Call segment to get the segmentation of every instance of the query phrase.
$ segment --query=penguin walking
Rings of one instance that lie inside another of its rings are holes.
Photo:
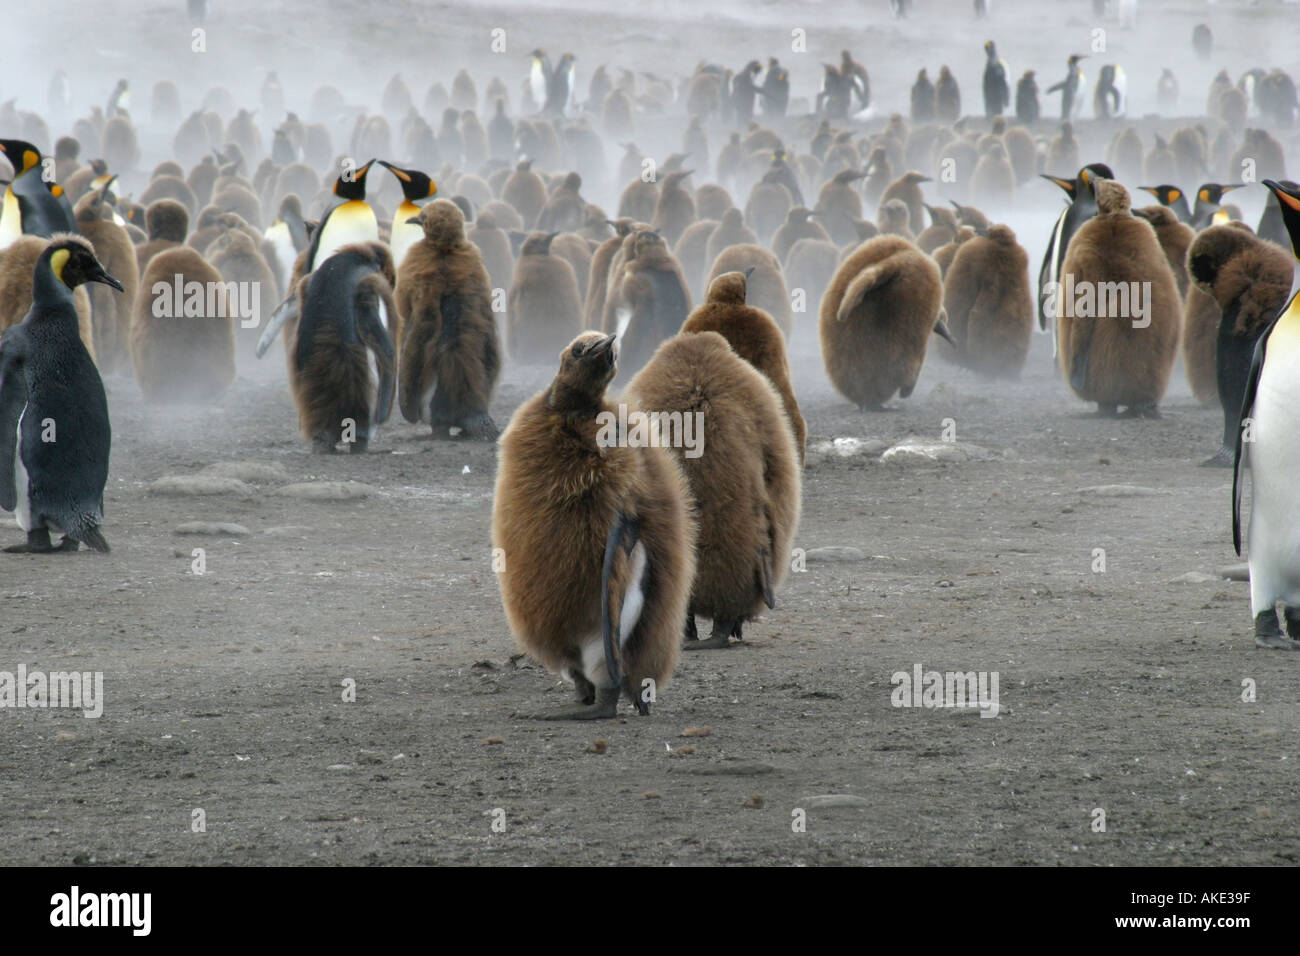
[[[1081,109],[1082,102],[1080,94],[1086,84],[1086,78],[1078,63],[1087,56],[1071,54],[1068,59],[1066,77],[1048,88],[1047,93],[1060,92],[1062,97],[1060,116],[1062,120],[1068,120],[1076,117]]]
[[[820,315],[821,348],[826,370],[833,386],[863,410],[883,410],[883,403],[897,392],[905,399],[911,394],[921,370],[931,333],[952,339],[942,319],[942,281],[937,263],[903,238],[881,235],[862,244],[843,262],[822,300]]]
[[[0,468],[0,508],[16,513],[18,525],[27,533],[26,543],[4,549],[9,552],[42,553],[77,550],[83,542],[101,553],[111,550],[100,529],[103,522],[103,494],[108,475],[111,433],[106,396],[100,376],[80,337],[72,290],[83,283],[96,282],[121,291],[123,286],[103,269],[86,239],[64,235],[53,240],[38,259],[33,278],[32,307],[22,323],[7,330],[0,339],[0,462],[8,463]],[[50,540],[51,530],[64,536],[57,549]]]
[[[395,349],[387,327],[396,310],[391,296],[394,273],[390,251],[380,242],[345,245],[300,280],[295,298],[297,312],[287,326],[286,353],[290,383],[298,410],[301,432],[317,453],[333,453],[340,440],[348,445],[349,453],[364,453],[391,411],[396,382]],[[372,355],[378,375],[377,383],[371,369]],[[268,346],[274,331],[262,339]],[[259,345],[259,356],[266,353]]]
[[[698,520],[695,576],[685,622],[686,650],[721,649],[729,646],[731,637],[743,638],[742,625],[756,617],[764,605],[775,608],[775,593],[783,579],[800,509],[800,476],[790,422],[770,381],[731,349],[728,341],[716,332],[702,331],[670,338],[629,384],[626,392],[641,408],[661,416],[670,434],[673,420],[699,422],[695,444],[672,443],[696,503]],[[713,621],[709,639],[699,640],[695,620],[697,614]]]
[[[389,243],[395,268],[399,270],[408,250],[423,238],[423,231],[417,223],[411,221],[419,216],[422,202],[426,202],[437,194],[437,186],[427,174],[413,169],[403,169],[383,160],[379,160],[380,164],[392,172],[401,185],[403,200],[393,215]]]
[[[1010,93],[1007,64],[998,57],[995,42],[990,40],[985,43],[986,61],[983,77],[983,93],[986,118],[1000,116],[1010,103]]]
[[[1197,235],[1188,249],[1186,259],[1192,282],[1216,303],[1218,315],[1213,344],[1214,378],[1223,415],[1223,441],[1217,453],[1202,464],[1209,467],[1229,467],[1232,463],[1240,412],[1252,359],[1259,337],[1287,303],[1292,286],[1293,258],[1275,244],[1256,237],[1240,224],[1226,224],[1208,228]]]
[[[1234,548],[1241,555],[1241,505],[1244,482],[1245,449],[1249,446],[1249,464],[1253,483],[1249,528],[1249,557],[1252,613],[1257,647],[1300,650],[1300,564],[1295,543],[1300,537],[1295,501],[1295,476],[1300,465],[1295,437],[1300,426],[1297,365],[1300,361],[1300,299],[1294,295],[1259,337],[1247,376],[1235,439],[1232,515]],[[1300,259],[1300,193],[1267,179],[1263,183],[1278,200],[1291,244],[1292,259]],[[1279,626],[1277,604],[1284,604],[1286,635]],[[1246,422],[1252,427],[1248,446],[1246,442]]]
[[[1159,418],[1158,404],[1164,393],[1176,358],[1180,334],[1181,308],[1174,277],[1151,224],[1133,215],[1127,189],[1109,179],[1089,177],[1089,184],[1098,211],[1072,237],[1060,272],[1065,281],[1050,297],[1057,322],[1060,366],[1068,385],[1083,400],[1097,403],[1100,415],[1114,417],[1122,405],[1128,417]]]
[[[398,343],[401,414],[410,422],[428,422],[437,438],[455,429],[477,440],[494,440],[498,433],[489,413],[490,400],[500,374],[501,355],[488,276],[479,251],[466,239],[463,214],[453,202],[437,199],[420,212],[414,224],[422,231],[422,241],[414,245],[398,268],[395,301],[401,321]]]
[[[696,527],[688,487],[671,450],[617,433],[618,410],[604,395],[617,370],[615,336],[586,331],[561,351],[558,373],[549,387],[520,406],[501,437],[492,526],[492,545],[505,560],[498,578],[505,611],[514,635],[527,652],[575,684],[577,705],[537,716],[546,719],[599,719],[616,717],[619,697],[625,695],[643,716],[669,681],[676,666],[695,573]]]

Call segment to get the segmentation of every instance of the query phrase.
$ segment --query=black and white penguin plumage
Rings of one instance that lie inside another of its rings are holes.
[[[27,533],[27,542],[5,550],[32,553],[77,550],[82,542],[103,553],[111,550],[100,529],[103,519],[103,492],[107,481],[111,433],[106,396],[99,372],[81,340],[72,291],[83,282],[100,282],[121,291],[123,286],[104,270],[86,239],[62,234],[38,258],[33,280],[33,305],[22,323],[7,330],[0,340],[0,508],[16,512],[18,525]],[[51,530],[64,536],[57,549],[50,542]]]
[[[1249,525],[1249,559],[1252,613],[1255,623],[1255,643],[1264,648],[1300,649],[1300,553],[1295,545],[1300,535],[1300,517],[1295,490],[1295,476],[1300,465],[1300,446],[1295,439],[1300,430],[1300,297],[1293,296],[1257,342],[1246,386],[1235,444],[1233,495],[1233,539],[1238,555],[1241,551],[1241,510],[1244,452],[1248,446],[1253,489]],[[1291,243],[1293,256],[1300,255],[1300,193],[1272,180],[1263,181],[1278,200]],[[1280,631],[1277,603],[1285,604],[1286,636]]]
[[[1094,163],[1084,167],[1072,181],[1042,173],[1044,178],[1056,184],[1070,197],[1070,203],[1058,217],[1049,240],[1039,275],[1039,318],[1040,330],[1054,329],[1055,316],[1048,316],[1045,305],[1050,289],[1060,282],[1060,271],[1071,238],[1081,225],[1096,214],[1097,208],[1089,181],[1094,178],[1113,179],[1114,175],[1106,164]]]

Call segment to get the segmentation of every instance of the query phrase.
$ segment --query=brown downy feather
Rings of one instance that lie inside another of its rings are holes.
[[[32,305],[33,278],[37,261],[52,240],[24,234],[0,252],[0,332],[22,322]],[[91,300],[86,285],[74,289],[74,305],[77,312],[80,337],[92,358],[96,359]],[[64,235],[60,233],[52,237],[57,239]]]
[[[550,245],[555,235],[536,233],[526,239],[516,264],[507,300],[506,347],[511,358],[520,362],[539,362],[558,351],[580,331],[581,312],[578,283],[572,267],[567,261],[551,253]]]
[[[758,245],[734,245],[723,251],[713,263],[708,278],[709,283],[726,273],[733,272],[748,273],[746,288],[748,302],[771,315],[787,340],[793,332],[793,314],[790,297],[780,263],[775,255]]]
[[[97,196],[86,195],[78,204],[76,212],[80,232],[93,246],[96,256],[109,274],[120,281],[124,287],[122,293],[98,282],[89,284],[93,332],[95,343],[94,355],[101,370],[112,373],[129,371],[130,359],[128,342],[132,310],[139,284],[136,249],[126,231],[112,219],[112,206],[102,190]]]
[[[976,236],[960,246],[945,278],[944,305],[949,329],[956,343],[956,357],[960,364],[982,374],[1002,378],[1018,378],[1030,349],[1035,315],[1034,302],[1030,287],[1028,257],[1012,230],[1004,225],[995,225],[983,236]],[[941,351],[954,348],[943,341]]]

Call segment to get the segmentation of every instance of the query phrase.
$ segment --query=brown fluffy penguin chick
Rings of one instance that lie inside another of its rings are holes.
[[[780,182],[760,182],[751,189],[744,211],[744,222],[757,235],[760,242],[766,244],[785,221],[790,210],[794,205],[794,200],[788,188]]]
[[[883,235],[892,235],[912,241],[914,237],[909,225],[909,216],[906,205],[900,200],[894,199],[882,203],[879,210],[877,225],[879,233]]]
[[[347,444],[350,453],[365,453],[379,426],[388,420],[396,383],[395,349],[387,328],[388,319],[397,312],[392,296],[394,269],[388,246],[377,241],[344,245],[299,281],[296,288],[297,322],[286,326],[286,351],[291,389],[298,409],[300,431],[318,453],[333,453],[338,442]],[[371,369],[372,358],[379,377],[377,383]]]
[[[682,328],[682,333],[715,332],[723,336],[738,355],[767,377],[779,395],[790,423],[800,464],[804,463],[807,428],[792,387],[784,337],[777,323],[766,311],[746,304],[747,278],[745,273],[737,271],[721,274],[709,286],[706,300],[691,312]]]
[[[516,168],[507,181],[502,193],[502,198],[516,210],[522,218],[526,228],[532,228],[536,223],[548,199],[546,187],[540,175],[531,169],[531,161],[523,160],[517,164]]]
[[[152,258],[159,252],[185,243],[188,232],[190,216],[183,204],[173,200],[159,200],[148,207],[145,214],[147,240],[136,247],[138,273],[142,276]]]
[[[806,311],[817,314],[824,290],[828,287],[839,265],[840,251],[833,242],[803,239],[795,243],[790,252],[785,269],[787,285],[793,297],[801,290]]]
[[[533,233],[525,241],[515,268],[507,300],[506,347],[512,359],[522,362],[537,362],[561,347],[580,331],[581,309],[578,283],[572,267],[566,260],[551,253],[550,246],[556,234]]]
[[[505,230],[501,228],[492,214],[481,211],[468,231],[468,238],[478,249],[488,274],[491,288],[505,290],[509,288],[513,272],[514,261],[509,238]]]
[[[740,272],[748,276],[746,287],[748,303],[770,314],[787,340],[793,332],[793,314],[791,300],[780,262],[773,253],[759,246],[746,244],[731,247],[723,251],[713,263],[708,278],[709,283],[725,273]]]
[[[1061,271],[1063,285],[1056,303],[1060,367],[1068,384],[1081,399],[1098,404],[1100,414],[1114,416],[1121,405],[1133,417],[1156,417],[1177,353],[1181,325],[1180,304],[1173,274],[1150,224],[1132,215],[1128,191],[1114,181],[1092,178],[1098,209],[1096,216],[1084,223],[1071,239]],[[1073,282],[1073,296],[1065,285]]]
[[[237,304],[248,306],[247,314],[239,313],[236,328],[237,357],[241,360],[253,359],[264,316],[269,317],[276,304],[277,284],[272,272],[255,242],[242,230],[235,229],[222,233],[209,247],[209,261],[221,274],[224,281],[238,283],[245,289],[254,290],[251,299]]]
[[[725,212],[717,227],[710,236],[706,250],[707,261],[711,264],[726,249],[734,245],[749,244],[754,245],[758,244],[758,239],[754,232],[745,225],[744,217],[741,211],[733,207]]]
[[[944,290],[944,307],[960,364],[981,374],[1001,378],[1018,378],[1030,350],[1035,312],[1029,281],[1028,256],[1009,227],[1000,224],[991,227],[986,235],[973,237],[959,248],[945,279]]]
[[[684,180],[692,174],[693,170],[682,170],[670,173],[665,176],[660,190],[652,222],[660,231],[669,245],[674,245],[685,231],[696,219],[695,203],[691,194],[683,185]]]
[[[601,243],[593,254],[589,269],[587,289],[583,313],[583,326],[592,329],[603,328],[603,320],[610,281],[612,265],[617,254],[621,251],[624,241],[637,223],[633,219],[621,218],[610,223],[616,234]]]
[[[539,716],[552,719],[614,718],[621,692],[645,715],[654,696],[667,685],[676,665],[695,572],[696,527],[688,488],[672,451],[617,435],[618,410],[604,395],[616,371],[614,337],[586,331],[561,352],[559,372],[550,387],[519,406],[502,436],[494,498],[492,545],[503,561],[498,577],[505,612],[520,646],[546,666],[575,682],[578,706]]]
[[[141,280],[130,331],[130,348],[136,379],[147,402],[199,402],[217,399],[235,381],[235,353],[234,310],[229,303],[220,273],[192,248],[180,247],[163,251],[153,257]]]
[[[23,321],[31,307],[33,299],[33,277],[38,259],[53,239],[64,238],[67,234],[57,233],[50,239],[29,235],[21,236],[0,252],[0,332]],[[74,305],[78,316],[79,334],[85,347],[95,359],[91,298],[83,284],[74,290]]]
[[[577,172],[569,172],[554,193],[547,200],[538,217],[537,230],[543,232],[575,232],[583,226],[586,218],[586,202],[581,195],[582,178]]]
[[[952,241],[936,249],[932,255],[940,269],[941,277],[946,278],[947,273],[961,245],[975,237],[976,233],[974,229],[962,226],[958,229],[956,235]]]
[[[940,247],[953,241],[956,237],[958,226],[956,214],[948,208],[928,205],[924,206],[931,218],[931,224],[917,237],[916,244],[924,252],[931,254]]]
[[[840,267],[823,298],[820,313],[820,336],[824,363],[833,386],[863,410],[878,410],[897,391],[904,399],[911,394],[923,364],[930,336],[940,329],[943,288],[937,264],[908,241],[895,236],[880,236],[863,243]]]
[[[733,351],[725,338],[711,331],[676,336],[663,344],[648,365],[628,384],[628,395],[645,411],[662,416],[664,434],[672,437],[673,423],[680,419],[679,441],[671,441],[696,503],[699,526],[694,580],[685,625],[687,650],[727,648],[731,637],[742,638],[742,623],[754,619],[764,606],[775,607],[775,592],[782,582],[800,511],[800,474],[790,422],[770,381]],[[712,619],[712,637],[699,641],[694,621],[696,614]]]
[[[588,240],[574,232],[559,234],[551,244],[551,253],[569,262],[573,269],[579,288],[579,303],[585,303],[590,275],[591,261],[593,257],[592,247]]]
[[[805,238],[817,240],[829,240],[830,236],[820,223],[811,220],[812,210],[802,206],[798,206],[791,209],[784,224],[779,228],[773,238],[771,246],[773,252],[782,263],[787,261],[789,251],[798,240]]]
[[[471,439],[494,440],[499,433],[489,414],[490,401],[500,373],[501,357],[488,274],[478,249],[465,238],[462,211],[451,201],[437,200],[423,207],[418,217],[424,230],[423,240],[412,245],[398,271],[395,299],[402,332],[398,345],[401,414],[409,421],[429,423],[436,437],[445,437],[451,428],[462,429]]]
[[[1181,352],[1189,386],[1198,403],[1204,406],[1214,406],[1219,404],[1217,380],[1217,335],[1221,314],[1217,303],[1212,296],[1190,282],[1183,304],[1183,331]]]
[[[694,297],[702,297],[705,277],[709,264],[707,257],[708,240],[719,225],[718,221],[705,219],[691,224],[682,234],[673,248],[674,254],[682,268],[683,274]]]
[[[679,266],[661,237],[656,232],[646,231],[631,236],[632,249],[622,268],[622,275],[616,289],[612,289],[608,308],[613,330],[619,337],[621,375],[625,378],[639,370],[651,357],[660,344],[677,333],[691,310],[691,296]]]
[[[1234,225],[1211,226],[1197,234],[1187,253],[1187,267],[1196,288],[1211,297],[1219,313],[1210,329],[1208,348],[1211,375],[1224,418],[1223,441],[1217,454],[1204,464],[1228,467],[1233,464],[1239,418],[1256,345],[1265,328],[1285,308],[1291,292],[1294,257],[1274,243],[1258,238],[1249,229]]]
[[[881,197],[878,218],[883,219],[884,206],[893,200],[899,200],[906,206],[908,213],[908,220],[906,224],[912,234],[920,233],[924,228],[924,197],[920,183],[931,182],[931,178],[917,171],[909,171],[888,185]]]
[[[1180,297],[1185,296],[1189,285],[1186,260],[1188,249],[1196,235],[1195,231],[1188,225],[1179,221],[1172,209],[1162,205],[1154,205],[1135,209],[1133,214],[1150,222],[1173,273]]]
[[[139,284],[139,275],[135,247],[126,231],[113,220],[113,206],[106,198],[106,187],[96,194],[84,196],[77,205],[76,216],[80,232],[93,246],[96,256],[108,272],[123,285],[120,293],[101,283],[88,283],[95,345],[93,353],[97,364],[105,372],[129,372],[130,359],[128,343],[132,309]]]

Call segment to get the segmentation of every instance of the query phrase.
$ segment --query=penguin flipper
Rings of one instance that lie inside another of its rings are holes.
[[[623,647],[639,619],[644,602],[644,586],[647,568],[646,547],[640,542],[639,522],[620,511],[616,516],[607,538],[602,573],[602,629],[606,662],[610,681],[616,686],[621,685],[624,677],[621,655]]]
[[[1267,341],[1277,323],[1287,311],[1285,306],[1260,337],[1255,347],[1248,377],[1245,386],[1235,439],[1233,467],[1232,518],[1234,550],[1237,555],[1241,555],[1241,504],[1244,487],[1242,471],[1243,447],[1243,425],[1252,412],[1259,383],[1265,360]]]
[[[289,296],[278,306],[271,316],[265,329],[256,346],[255,354],[258,359],[262,358],[269,349],[282,328],[291,320],[297,321],[299,313],[299,301],[296,293],[291,292]]]
[[[396,389],[395,349],[388,331],[388,317],[397,313],[383,276],[374,273],[358,281],[355,300],[357,333],[360,340],[375,356],[379,380],[374,424],[384,424],[390,416]]]
[[[869,294],[888,285],[898,277],[899,269],[887,259],[883,262],[869,267],[863,270],[849,283],[837,313],[837,319],[842,321],[860,305]]]
[[[0,510],[15,511],[17,504],[17,491],[15,482],[14,463],[17,452],[17,430],[19,421],[28,399],[26,382],[23,367],[23,350],[16,335],[10,334],[0,341]]]

